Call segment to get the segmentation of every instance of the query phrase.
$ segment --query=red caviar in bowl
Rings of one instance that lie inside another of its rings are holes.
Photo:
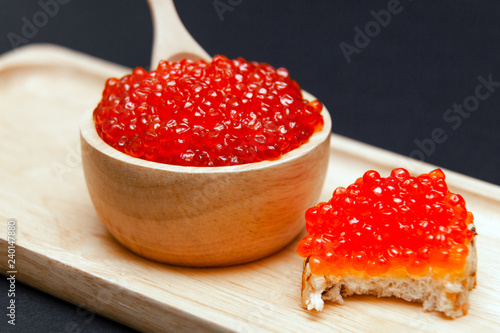
[[[331,199],[308,209],[305,215],[308,235],[299,242],[297,249],[298,254],[303,257],[309,257],[311,271],[318,275],[336,274],[340,276],[365,274],[370,276],[391,275],[426,275],[441,276],[460,272],[464,267],[469,250],[468,246],[475,235],[472,213],[467,211],[464,199],[458,194],[450,192],[445,181],[445,174],[439,169],[413,178],[404,168],[393,169],[390,177],[382,178],[377,171],[368,171],[353,184],[346,188],[340,187],[335,190]]]
[[[161,61],[156,70],[149,72],[141,68],[134,69],[132,73],[120,79],[112,78],[107,80],[102,99],[93,114],[97,132],[102,139],[111,146],[131,156],[151,161],[182,166],[228,166],[275,159],[307,142],[311,135],[323,127],[323,119],[321,115],[322,105],[318,100],[310,101],[304,100],[299,85],[289,77],[287,70],[283,68],[276,69],[266,63],[248,62],[242,58],[231,60],[218,54],[211,62],[183,60],[179,62]]]

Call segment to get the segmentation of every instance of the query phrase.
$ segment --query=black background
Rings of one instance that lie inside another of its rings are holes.
[[[373,13],[387,8],[389,1],[309,1],[219,0],[232,8],[219,15],[212,0],[177,0],[175,4],[184,23],[193,36],[211,55],[224,54],[231,58],[242,56],[249,60],[269,63],[276,67],[286,67],[301,86],[323,102],[333,117],[333,132],[408,156],[413,155],[430,163],[500,185],[500,109],[500,86],[468,116],[452,122],[443,118],[447,110],[474,94],[480,76],[500,83],[500,1],[434,1],[401,0],[398,13],[356,53],[352,54],[348,63],[340,47],[342,42],[354,45],[355,26],[362,30],[374,20]],[[59,7],[59,12],[33,36],[27,39],[27,43],[53,43],[131,67],[141,66],[149,68],[152,42],[152,24],[146,0],[72,0]],[[74,305],[66,303],[18,283],[17,330],[24,331],[52,332],[83,331],[121,332],[129,329],[100,317],[91,319]],[[42,8],[36,1],[0,0],[0,54],[13,50],[10,32],[22,36],[23,16],[29,20]],[[440,127],[446,136],[445,142],[430,144],[431,132]],[[434,146],[433,152],[426,151],[417,145],[417,140]],[[2,278],[1,299],[6,300],[7,282]],[[0,329],[7,321],[3,318]]]

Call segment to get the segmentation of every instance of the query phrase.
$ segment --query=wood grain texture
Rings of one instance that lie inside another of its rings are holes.
[[[98,214],[112,235],[128,248],[141,256],[165,263],[185,266],[208,267],[234,265],[259,259],[276,252],[288,244],[300,233],[304,225],[304,212],[318,200],[325,179],[329,158],[331,122],[327,109],[322,112],[325,124],[321,131],[314,133],[308,142],[277,160],[226,167],[188,167],[162,164],[134,158],[118,151],[106,144],[97,134],[91,112],[86,113],[81,124],[81,135],[83,168],[89,193]],[[315,100],[311,95],[305,94],[307,100]]]
[[[0,57],[0,104],[3,110],[0,134],[0,257],[6,258],[6,234],[8,217],[18,220],[17,278],[37,288],[140,330],[175,332],[183,331],[294,332],[388,332],[490,332],[498,330],[500,315],[500,260],[499,187],[445,170],[450,188],[464,196],[468,209],[474,213],[478,234],[478,284],[471,294],[469,315],[452,321],[442,318],[439,314],[422,312],[421,305],[394,299],[379,299],[369,296],[348,297],[344,306],[327,304],[321,313],[305,311],[300,305],[300,291],[302,260],[294,251],[300,236],[275,255],[248,264],[222,268],[185,268],[160,264],[137,256],[120,245],[104,227],[93,207],[85,185],[79,152],[78,124],[82,116],[98,102],[106,77],[123,75],[127,69],[60,48],[45,46],[30,46]],[[368,169],[375,169],[385,176],[393,167],[404,166],[417,173],[430,171],[435,166],[413,162],[401,156],[335,135],[331,141],[329,173],[320,199],[327,200],[335,187],[348,185]],[[0,262],[2,274],[6,272],[6,259]]]

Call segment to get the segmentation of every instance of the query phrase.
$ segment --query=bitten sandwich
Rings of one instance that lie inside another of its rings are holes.
[[[308,234],[298,244],[297,253],[305,258],[302,279],[302,305],[308,309],[322,311],[325,300],[343,304],[343,298],[355,294],[368,294],[380,297],[397,297],[410,301],[423,303],[424,310],[441,312],[452,319],[467,314],[469,306],[469,291],[475,287],[477,262],[476,245],[476,234],[472,213],[467,211],[463,197],[448,190],[444,173],[439,169],[413,178],[404,168],[392,170],[390,177],[384,178],[375,171],[368,171],[352,185],[337,188],[329,202],[322,202],[306,211],[306,226]]]

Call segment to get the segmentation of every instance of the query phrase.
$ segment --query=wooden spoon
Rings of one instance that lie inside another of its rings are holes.
[[[325,124],[322,130],[314,134],[307,143],[276,160],[226,167],[185,167],[151,162],[126,155],[106,144],[97,134],[91,111],[86,114],[81,124],[82,161],[88,189],[96,210],[105,225],[115,238],[125,246],[141,256],[165,263],[187,266],[219,266],[243,263],[261,258],[278,251],[294,239],[304,227],[304,212],[311,206],[317,203],[327,171],[331,126],[331,121],[328,111],[324,108],[322,113]],[[172,1],[150,0],[155,24],[155,41],[152,64],[156,64],[161,58],[176,59],[184,56],[210,58],[186,31],[175,12]],[[303,92],[305,99],[315,100],[310,94]]]
[[[195,60],[201,59],[210,60],[211,56],[196,42],[186,29],[177,13],[173,0],[148,0],[152,14],[154,30],[154,37],[151,61],[151,68],[155,68],[160,60],[180,61],[185,58]]]

